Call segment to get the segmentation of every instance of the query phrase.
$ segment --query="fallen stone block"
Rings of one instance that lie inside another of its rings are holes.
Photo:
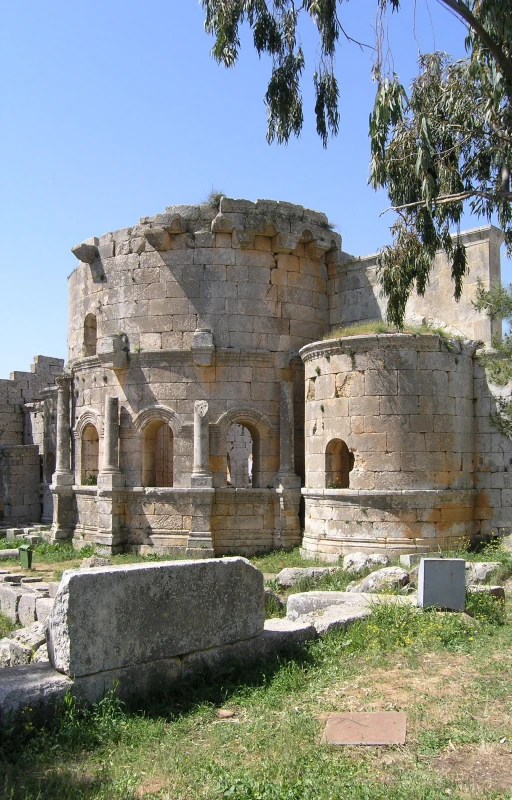
[[[146,663],[141,663],[119,669],[110,670],[94,674],[81,676],[75,679],[72,691],[74,695],[84,702],[93,703],[101,699],[105,693],[114,689],[119,696],[126,699],[147,697],[152,692],[161,692],[177,681],[182,677],[182,663],[180,657],[156,660]]]
[[[33,654],[31,663],[45,663],[49,662],[48,652],[46,642],[35,650]]]
[[[80,569],[107,566],[113,565],[111,559],[94,555],[83,559],[80,565]]]
[[[429,558],[420,562],[418,578],[418,606],[423,607],[434,607],[451,610],[462,611],[465,607],[465,561],[461,559],[451,559]]]
[[[36,597],[36,615],[37,621],[41,622],[45,622],[50,614],[52,610],[54,602],[54,598],[40,597]]]
[[[31,662],[32,654],[31,649],[7,637],[4,638],[0,640],[0,668],[5,668],[14,666],[25,665]]]
[[[224,646],[187,654],[182,657],[182,678],[190,678],[203,671],[218,669],[227,663],[233,663],[241,665],[263,660],[293,647],[302,645],[307,641],[316,638],[315,628],[308,622],[274,618],[266,621],[264,631],[258,636],[248,640],[240,641]]]
[[[472,585],[485,583],[496,570],[500,566],[500,562],[466,562],[465,566],[466,572],[466,582],[468,585]]]
[[[390,562],[389,558],[383,554],[368,554],[360,552],[354,552],[345,556],[343,560],[343,569],[348,572],[355,575],[377,566],[388,566]]]
[[[51,598],[55,598],[57,594],[60,583],[61,582],[50,582],[48,583],[49,591],[49,597]]]
[[[287,619],[293,621],[311,612],[333,605],[341,605],[352,602],[357,603],[352,594],[345,592],[316,591],[311,592],[293,594],[289,596],[287,602]]]
[[[0,721],[5,722],[8,715],[20,713],[24,708],[35,708],[62,700],[68,689],[72,688],[72,681],[67,677],[56,671],[48,664],[31,664],[26,666],[5,669],[2,673],[0,684]]]
[[[293,586],[301,580],[306,579],[317,579],[334,572],[340,571],[339,567],[313,567],[308,568],[285,568],[275,577],[279,585],[284,588],[288,588]]]
[[[254,637],[264,630],[264,593],[262,573],[243,558],[225,558],[216,560],[163,562],[67,571],[63,575],[48,622],[48,650],[51,662],[58,670],[75,677],[161,660]],[[37,599],[37,605],[49,600]]]
[[[11,549],[4,549],[0,550],[0,559],[19,558],[19,551],[16,547]]]
[[[24,532],[22,528],[8,528],[6,531],[6,538],[9,539],[18,538],[22,536]]]
[[[288,600],[287,615],[289,619],[294,619],[298,622],[310,624],[314,627],[318,635],[322,635],[334,628],[346,628],[358,619],[363,619],[371,614],[377,604],[395,604],[416,606],[417,600],[415,595],[405,596],[395,595],[357,594],[342,592],[310,592],[290,596]]]
[[[18,618],[20,623],[24,626],[30,625],[36,621],[36,603],[37,595],[33,592],[22,594],[19,601],[18,608]]]
[[[481,593],[490,595],[498,599],[503,602],[505,602],[506,593],[504,587],[497,585],[484,585],[479,584],[475,585],[469,585],[467,588],[468,591],[474,593]]]
[[[18,622],[18,607],[20,598],[23,593],[17,586],[13,586],[6,584],[0,584],[0,611],[10,620],[15,623]]]
[[[6,584],[10,584],[21,585],[21,581],[23,577],[25,577],[23,573],[12,573],[8,572],[0,576],[0,582]]]
[[[425,554],[419,553],[414,553],[410,554],[402,554],[399,558],[400,564],[405,570],[410,570],[420,564],[421,559],[425,557]]]
[[[399,589],[409,583],[409,576],[408,572],[400,567],[385,567],[386,568],[373,572],[365,578],[358,584],[347,588],[347,592],[356,593],[379,592]]]
[[[23,646],[30,648],[31,652],[37,650],[41,645],[46,643],[45,625],[41,622],[34,622],[33,624],[18,630],[10,634],[9,638],[18,642]]]

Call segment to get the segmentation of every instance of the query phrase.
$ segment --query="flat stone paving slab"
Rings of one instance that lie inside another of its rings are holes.
[[[352,713],[331,713],[327,719],[326,725],[321,742],[337,745],[405,745],[406,733],[406,714],[402,712],[354,712]]]

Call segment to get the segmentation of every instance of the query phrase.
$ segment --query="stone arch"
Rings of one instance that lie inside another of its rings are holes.
[[[212,453],[219,468],[215,472],[215,485],[222,486],[227,486],[227,444],[228,432],[232,425],[240,425],[249,431],[252,441],[252,488],[262,488],[273,485],[279,462],[279,437],[277,428],[271,424],[265,416],[250,408],[235,408],[224,413],[213,427],[212,446]]]
[[[92,313],[88,313],[85,318],[84,322],[83,339],[83,348],[84,356],[92,356],[97,354],[97,321],[96,316]]]
[[[183,422],[179,415],[166,406],[158,404],[155,404],[140,411],[133,420],[133,424],[136,430],[142,434],[146,426],[155,421],[163,421],[167,423],[176,437],[180,432]]]
[[[101,418],[96,412],[91,409],[86,409],[80,416],[76,422],[73,432],[75,448],[75,482],[78,484],[85,484],[87,476],[84,477],[84,464],[88,454],[92,464],[91,448],[93,453],[95,448],[90,443],[86,443],[84,448],[84,433],[88,426],[92,426],[96,432],[98,439],[98,447],[97,460],[98,466],[100,459],[100,440],[103,434]],[[98,471],[99,465],[96,469]]]
[[[80,464],[80,483],[83,485],[96,485],[99,471],[99,438],[98,431],[95,425],[91,423],[87,423],[83,428],[81,433]]]
[[[141,482],[142,486],[169,487],[174,486],[174,442],[181,429],[183,423],[180,417],[168,407],[161,405],[154,405],[139,412],[132,423],[141,436]]]
[[[332,439],[327,445],[325,453],[325,488],[338,488],[342,489],[349,488],[350,482],[350,473],[354,465],[354,454],[349,449],[346,443],[340,439]]]
[[[94,426],[101,437],[102,433],[101,416],[91,409],[88,409],[83,412],[75,423],[74,434],[77,441],[81,438],[85,427],[90,424]]]

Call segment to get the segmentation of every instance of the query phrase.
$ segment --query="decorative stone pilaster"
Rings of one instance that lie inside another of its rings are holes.
[[[191,477],[191,528],[187,543],[186,555],[191,558],[208,558],[214,556],[213,542],[211,529],[212,509],[214,494],[212,473],[209,464],[209,437],[208,402],[199,400],[194,403],[194,432],[193,469]]]
[[[120,473],[119,464],[119,407],[118,398],[107,395],[105,399],[104,426],[104,448],[102,473]]]
[[[285,488],[300,488],[300,477],[295,473],[294,462],[294,422],[293,399],[293,383],[284,380],[281,384],[280,411],[280,464],[277,476],[278,486]]]
[[[119,399],[106,394],[104,406],[104,440],[102,468],[98,476],[97,516],[98,522],[98,530],[94,537],[96,550],[104,554],[114,554],[121,551],[124,538],[123,531],[123,507],[121,490],[124,486],[124,475],[119,466]]]
[[[209,434],[208,403],[203,400],[195,401],[194,408],[194,432],[193,461],[193,469],[191,477],[191,486],[196,487],[211,488],[213,485],[213,478],[209,463]]]
[[[298,515],[301,495],[300,487],[301,483],[300,477],[295,473],[294,464],[295,457],[294,450],[294,421],[293,398],[293,383],[284,380],[281,384],[280,409],[280,464],[276,484],[277,501],[276,506],[276,519],[273,546],[277,548],[290,549],[299,544],[301,539],[300,524]]]
[[[74,504],[72,491],[73,479],[73,472],[71,468],[70,406],[71,376],[66,373],[56,377],[57,388],[56,467],[51,488],[53,499],[53,520],[51,532],[52,541],[66,539],[71,536],[74,522]]]

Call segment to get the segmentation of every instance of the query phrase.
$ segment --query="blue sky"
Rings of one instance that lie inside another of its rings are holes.
[[[45,5],[28,0],[4,0],[0,9],[2,98],[0,213],[1,331],[0,379],[14,370],[28,370],[34,353],[66,357],[67,276],[77,264],[69,249],[83,239],[132,224],[173,204],[201,202],[214,187],[233,197],[282,199],[324,211],[342,234],[344,250],[359,254],[371,253],[389,241],[390,214],[379,217],[387,198],[367,187],[369,151],[367,128],[374,92],[371,76],[372,54],[344,41],[337,59],[341,121],[339,136],[324,150],[315,132],[310,68],[304,80],[305,124],[302,136],[285,147],[266,143],[266,113],[263,98],[269,73],[268,59],[258,59],[247,36],[237,66],[230,70],[217,66],[209,54],[212,42],[203,31],[203,13],[197,0],[154,0],[150,5],[132,0],[90,0],[82,4],[50,0]],[[389,36],[394,68],[405,83],[414,77],[419,46],[425,53],[438,48],[462,56],[465,28],[434,0],[418,0],[390,19]],[[373,44],[375,0],[353,0],[343,6],[345,27],[355,38]],[[308,68],[314,67],[316,45],[313,26],[307,19],[302,32]],[[468,219],[466,227],[484,223]]]

